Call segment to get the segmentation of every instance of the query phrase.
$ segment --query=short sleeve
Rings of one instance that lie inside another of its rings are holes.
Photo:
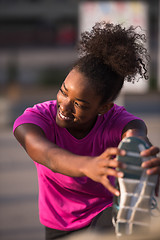
[[[123,107],[122,107],[115,105],[113,109],[112,108],[112,112],[109,123],[109,135],[110,141],[114,144],[112,145],[117,146],[121,140],[122,136],[122,133],[125,126],[130,122],[137,119],[138,120],[143,120],[126,111],[127,110]]]
[[[47,137],[49,137],[52,129],[55,123],[56,111],[56,101],[48,101],[46,102],[37,104],[32,107],[32,108],[30,107],[25,110],[23,114],[16,119],[13,126],[13,132],[14,132],[16,128],[20,125],[27,123],[35,124],[36,125],[40,127],[44,132]]]

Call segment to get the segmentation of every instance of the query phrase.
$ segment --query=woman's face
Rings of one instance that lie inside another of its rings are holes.
[[[92,87],[82,73],[79,72],[74,68],[68,75],[62,85],[57,95],[57,111],[56,122],[59,126],[67,129],[72,135],[77,137],[84,136],[90,131],[94,124],[96,120],[97,116],[100,112],[101,103],[101,97],[97,95]]]

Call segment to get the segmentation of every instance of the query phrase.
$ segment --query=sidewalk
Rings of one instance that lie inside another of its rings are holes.
[[[1,130],[0,139],[0,202],[0,240],[44,240],[44,231],[43,226],[39,223],[38,214],[38,189],[37,176],[36,169],[32,161],[22,149],[14,138],[11,129]]]

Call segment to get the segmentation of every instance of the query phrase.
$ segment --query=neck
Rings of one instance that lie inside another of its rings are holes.
[[[94,126],[97,120],[97,117],[96,117],[93,123],[86,127],[87,128],[82,127],[84,128],[67,128],[67,131],[74,137],[78,139],[82,139],[87,136]]]

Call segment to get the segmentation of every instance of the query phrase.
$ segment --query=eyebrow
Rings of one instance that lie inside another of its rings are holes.
[[[63,84],[62,84],[65,90],[68,91],[68,90],[65,85],[64,81]]]
[[[87,104],[89,104],[89,102],[85,100],[77,98],[75,99],[78,101],[83,102]],[[65,90],[68,92],[68,89],[66,87],[64,81],[63,84],[62,84]]]

